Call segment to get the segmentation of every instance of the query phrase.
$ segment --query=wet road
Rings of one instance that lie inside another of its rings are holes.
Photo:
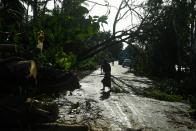
[[[144,77],[138,77],[131,73],[127,73],[128,69],[118,65],[116,61],[115,64],[112,68],[112,73],[116,78],[120,78],[125,84],[121,82],[116,81],[117,85],[116,84],[112,84],[112,88],[115,89],[119,85],[121,85],[121,91],[108,93],[108,88],[104,93],[102,90],[102,85],[101,80],[103,79],[103,75],[100,75],[100,69],[93,72],[89,75],[84,78],[80,81],[81,89],[75,90],[71,95],[63,96],[57,100],[61,104],[60,111],[60,115],[62,120],[72,123],[79,123],[91,125],[93,130],[105,130],[120,131],[133,130],[152,131],[156,130],[167,131],[185,131],[192,130],[196,131],[196,123],[189,117],[188,110],[190,109],[189,105],[182,103],[161,101],[153,99],[143,97],[135,95],[131,88],[127,84],[139,89],[147,88],[151,85],[151,81]],[[69,105],[68,101],[74,103],[78,106],[75,108],[68,106]],[[65,99],[67,102],[67,106],[65,103]]]

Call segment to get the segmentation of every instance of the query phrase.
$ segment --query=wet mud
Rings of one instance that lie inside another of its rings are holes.
[[[59,122],[64,124],[71,125],[87,125],[90,130],[117,131],[133,131],[137,130],[144,131],[158,131],[156,130],[165,131],[196,131],[196,122],[189,117],[188,111],[190,108],[190,106],[184,103],[174,102],[169,102],[157,100],[136,95],[133,89],[141,90],[148,87],[153,84],[148,78],[144,77],[138,77],[131,73],[128,73],[128,68],[124,68],[116,63],[112,67],[112,75],[116,78],[112,84],[112,92],[107,87],[105,91],[101,90],[102,86],[101,80],[103,79],[103,75],[101,75],[100,69],[93,72],[89,75],[80,80],[81,88],[76,90],[71,94],[63,95],[59,98],[55,100],[58,104],[60,108]]]

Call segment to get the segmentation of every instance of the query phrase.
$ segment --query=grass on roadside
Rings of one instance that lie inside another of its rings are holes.
[[[143,93],[144,96],[157,99],[160,100],[168,101],[173,102],[178,102],[182,101],[183,97],[178,95],[173,94],[169,94],[163,91],[162,91],[159,89],[153,88],[155,87],[151,87],[146,89],[145,89]]]

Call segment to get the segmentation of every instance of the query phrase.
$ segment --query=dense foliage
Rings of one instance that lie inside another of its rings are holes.
[[[195,86],[196,74],[196,51],[195,47],[196,43],[196,7],[195,9],[196,3],[194,0],[187,1],[185,0],[172,0],[168,1],[160,0],[148,0],[145,5],[145,9],[144,13],[146,17],[141,28],[139,32],[135,37],[134,44],[132,39],[130,42],[130,46],[126,49],[130,52],[130,56],[133,61],[133,67],[136,73],[141,73],[155,77],[162,81],[160,87],[162,86],[161,90],[167,93],[172,94],[179,94],[185,97],[189,96],[194,102],[196,91]],[[171,82],[176,84],[167,83],[168,80],[174,82]],[[167,79],[164,82],[160,79]]]
[[[47,5],[50,0],[0,0],[0,43],[13,43],[17,44],[20,55],[27,58],[34,58],[39,65],[51,66],[57,68],[65,70],[70,70],[73,66],[78,65],[82,70],[93,69],[105,58],[110,59],[117,59],[122,48],[122,42],[126,42],[130,45],[125,50],[129,52],[129,56],[132,61],[132,67],[136,73],[148,75],[155,77],[162,81],[164,79],[163,85],[160,85],[160,87],[166,88],[165,92],[168,93],[181,95],[185,97],[189,96],[193,103],[196,101],[194,97],[196,93],[195,87],[196,73],[196,0],[149,0],[144,4],[140,5],[143,9],[143,14],[140,14],[142,21],[138,28],[132,28],[125,31],[113,32],[113,33],[100,31],[100,24],[107,23],[107,16],[100,16],[102,17],[88,15],[89,10],[84,5],[87,0],[54,0],[54,9],[51,10],[47,9]],[[125,0],[121,4],[125,3],[125,6],[119,8],[119,13],[122,8],[128,5]],[[30,6],[32,10],[32,15],[29,15]],[[117,24],[120,19],[116,19],[115,24]],[[174,82],[170,82],[165,86],[168,80]],[[129,11],[133,11],[130,7]],[[90,57],[92,59],[85,60]]]
[[[49,0],[44,1],[40,0],[11,0],[1,0],[0,17],[0,32],[8,32],[11,34],[5,34],[6,36],[1,35],[1,42],[13,43],[17,44],[21,55],[27,58],[32,58],[36,59],[39,64],[47,66],[54,66],[52,67],[68,70],[79,62],[80,58],[81,57],[88,53],[88,49],[100,43],[103,37],[105,37],[110,33],[104,33],[100,32],[99,28],[101,23],[106,23],[107,17],[105,16],[97,17],[99,16],[93,16],[88,15],[88,9],[81,4],[85,2],[85,0],[68,0],[58,1],[54,0],[54,9],[50,10],[46,8]],[[30,6],[32,10],[32,15],[33,16],[29,15],[29,10]],[[38,43],[42,44],[43,48],[38,48]],[[40,32],[42,32],[42,36],[40,38]],[[96,59],[91,59],[96,63]]]

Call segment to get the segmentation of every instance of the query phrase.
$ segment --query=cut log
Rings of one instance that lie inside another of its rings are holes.
[[[11,126],[18,127],[20,123],[26,123],[27,119],[27,115],[26,117],[27,112],[26,107],[24,105],[25,99],[21,97],[17,96],[10,96],[12,95],[8,96],[10,95],[2,97],[0,99],[0,127],[4,127],[5,128]]]
[[[31,60],[25,60],[27,61],[22,60],[21,62],[21,59],[16,57],[16,58],[1,59],[0,62],[0,85],[1,89],[5,91],[6,92],[12,91],[16,91],[17,87],[24,87],[30,85],[35,85],[37,80],[37,67],[35,61]]]
[[[0,131],[3,126],[3,128],[18,127],[27,127],[27,125],[32,125],[36,123],[45,123],[54,122],[57,120],[58,116],[58,105],[54,103],[50,103],[38,101],[36,100],[26,101],[23,97],[19,96],[13,96],[9,95],[11,96],[5,96],[0,98]]]
[[[5,64],[16,61],[22,61],[26,60],[20,57],[11,57],[7,58],[2,58],[4,59],[0,58],[0,64]]]
[[[31,60],[27,60],[25,61],[18,61],[12,62],[8,64],[7,65],[8,68],[10,72],[18,78],[23,78],[21,79],[28,78],[26,79],[31,78],[32,78],[36,79],[37,75],[37,67],[35,61]]]
[[[78,80],[77,75],[72,72],[67,72],[60,70],[55,69],[53,68],[41,67],[39,68],[38,83],[38,89],[40,93],[43,92],[48,94],[53,93],[59,93],[63,91],[72,91],[76,89],[80,88],[79,79]]]
[[[0,44],[0,51],[2,56],[6,56],[4,55],[9,53],[11,55],[15,55],[17,52],[17,46],[13,44]]]

